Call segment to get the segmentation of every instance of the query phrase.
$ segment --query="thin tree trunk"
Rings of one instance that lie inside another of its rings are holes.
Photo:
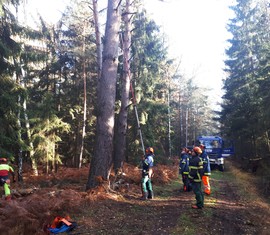
[[[182,108],[183,110],[182,106],[181,95],[181,90],[179,85],[179,107],[178,111],[179,115],[179,138],[180,136],[179,145],[182,146],[183,146],[183,141],[184,143],[183,138],[183,115]]]
[[[21,182],[23,181],[22,172],[23,166],[22,155],[22,151],[21,146],[19,150],[18,163],[18,181]],[[19,129],[17,133],[18,136],[17,137],[21,143],[22,140],[21,135],[21,127],[20,114],[21,116],[20,108],[18,109],[18,113],[17,120]],[[21,104],[21,97],[19,94],[18,101],[19,107]]]
[[[78,168],[81,168],[82,164],[83,153],[84,149],[84,142],[85,136],[86,122],[87,104],[87,92],[86,85],[87,87],[86,80],[86,68],[85,47],[85,36],[84,34],[83,41],[84,39],[83,48],[84,55],[83,62],[83,71],[84,91],[84,95],[83,116],[83,126],[82,130],[81,145],[80,151],[79,162]],[[84,28],[84,32],[85,32],[86,26],[85,24]]]
[[[265,131],[265,134],[266,144],[268,148],[269,153],[270,151],[270,143],[269,138],[268,131]]]
[[[120,0],[108,0],[107,17],[104,45],[103,61],[101,77],[98,88],[97,111],[97,117],[96,140],[94,151],[94,155],[91,162],[88,180],[86,187],[86,189],[93,188],[100,184],[100,180],[109,180],[110,171],[112,160],[113,142],[114,118],[115,104],[116,82],[118,62],[119,28],[120,29]]]
[[[37,163],[34,157],[34,146],[32,141],[31,140],[30,125],[27,113],[26,102],[26,100],[25,99],[23,103],[24,115],[26,125],[27,135],[27,136],[29,143],[30,151],[29,151],[32,167],[33,174],[36,176],[38,176],[38,172]]]
[[[131,73],[130,72],[130,61],[131,33],[130,10],[130,0],[126,0],[126,7],[124,15],[125,30],[123,40],[123,73],[121,93],[121,107],[119,115],[117,128],[116,131],[115,141],[114,162],[114,169],[116,173],[123,171],[122,166],[123,168],[123,162],[125,158],[126,150],[126,140],[127,124],[128,112],[129,98]]]
[[[100,27],[99,22],[98,5],[98,0],[93,0],[93,11],[95,26],[96,44],[97,56],[98,74],[98,80],[99,80],[101,76],[102,64],[102,45],[101,40]]]
[[[24,99],[22,105],[24,113],[25,125],[26,129],[27,137],[29,143],[30,151],[29,149],[29,154],[30,156],[33,174],[36,176],[38,176],[38,170],[36,161],[34,158],[34,148],[33,143],[31,140],[30,126],[29,119],[27,113],[27,106],[26,99]],[[25,72],[21,67],[21,71],[22,75],[21,80],[20,78],[18,82],[24,89],[25,87],[24,79],[25,75]],[[22,158],[19,162],[22,164]],[[18,99],[21,100],[21,97]],[[18,137],[21,138],[21,137],[22,136]],[[23,155],[21,154],[20,154],[21,156]]]
[[[170,102],[170,79],[168,76],[169,82],[168,97],[168,136],[169,152],[169,159],[170,159],[172,155],[171,148],[172,150],[171,145],[172,147],[171,138],[171,117]]]
[[[185,119],[186,117],[185,122],[185,129],[186,127],[185,132],[185,146],[188,146],[188,116],[189,112],[187,107],[186,112],[186,114]]]

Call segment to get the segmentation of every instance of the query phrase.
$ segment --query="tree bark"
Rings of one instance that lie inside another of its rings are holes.
[[[38,170],[37,163],[34,157],[34,146],[32,140],[31,141],[30,124],[29,119],[27,113],[27,105],[26,100],[25,98],[22,102],[22,106],[24,113],[25,124],[27,136],[27,138],[29,142],[29,146],[30,148],[29,153],[31,161],[32,169],[34,175],[37,176],[39,175]],[[26,87],[24,82],[25,76],[25,72],[23,68],[21,68],[22,77],[18,78],[20,80],[16,82],[18,83],[24,88]],[[19,163],[22,164],[22,159],[19,159]],[[19,113],[18,121],[20,122],[20,115]],[[20,128],[21,127],[21,123],[19,123]],[[22,167],[23,166],[19,166],[19,168],[21,171],[20,167]],[[21,97],[19,97],[19,100],[21,100]],[[21,136],[18,137],[21,139]],[[20,173],[21,175],[22,177],[22,173]],[[19,155],[22,156],[22,154]],[[21,149],[20,151],[22,151]]]
[[[102,67],[102,45],[101,40],[100,27],[99,23],[98,6],[98,0],[93,0],[93,13],[95,25],[96,44],[97,57],[98,73],[98,79],[100,79]]]
[[[126,140],[127,124],[128,112],[129,98],[131,73],[130,72],[130,61],[131,33],[130,10],[130,0],[126,0],[126,6],[125,10],[124,17],[125,30],[123,38],[123,73],[121,93],[121,107],[118,119],[118,123],[116,131],[115,141],[114,162],[114,169],[116,174],[122,170],[123,162],[125,158],[126,150]]]
[[[85,32],[86,28],[86,24],[84,24],[83,37],[83,49],[82,47],[83,55],[83,92],[84,96],[83,101],[83,113],[82,128],[79,146],[79,153],[78,158],[76,162],[76,167],[81,169],[83,156],[84,148],[84,144],[86,132],[86,122],[87,104],[87,84],[86,79],[87,81],[86,66],[86,52],[85,54],[86,48],[86,43],[85,39],[86,37]]]
[[[94,188],[99,185],[100,179],[109,181],[110,169],[112,161],[113,141],[114,120],[115,102],[116,82],[118,62],[119,28],[120,30],[120,2],[117,0],[108,0],[107,17],[104,45],[102,69],[101,78],[98,85],[97,108],[97,118],[96,141],[94,151],[94,155],[91,162],[88,180],[86,187],[86,189]]]

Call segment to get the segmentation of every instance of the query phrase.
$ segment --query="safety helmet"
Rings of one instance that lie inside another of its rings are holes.
[[[0,162],[7,162],[7,159],[5,158],[0,158]]]
[[[197,154],[201,154],[202,152],[201,148],[196,146],[196,147],[193,148],[193,151]]]
[[[152,147],[148,147],[146,150],[146,152],[147,154],[152,153],[154,153],[154,149]]]

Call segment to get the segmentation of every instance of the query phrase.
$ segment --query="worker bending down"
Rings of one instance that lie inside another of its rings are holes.
[[[15,182],[15,176],[13,168],[7,164],[7,159],[5,158],[0,158],[0,185],[3,186],[4,186],[5,196],[5,200],[11,200],[10,184],[9,173],[11,174],[13,178],[13,182]]]

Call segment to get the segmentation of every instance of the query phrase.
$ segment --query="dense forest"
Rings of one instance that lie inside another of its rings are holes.
[[[270,164],[270,109],[268,105],[270,81],[270,8],[268,1],[237,0],[235,5],[231,7],[235,14],[228,24],[228,30],[232,35],[230,46],[226,51],[225,69],[227,76],[223,83],[225,92],[220,110],[214,110],[208,96],[207,86],[201,87],[196,84],[193,77],[186,77],[179,68],[179,62],[169,57],[168,46],[159,26],[150,18],[140,1],[130,1],[110,0],[106,9],[99,9],[98,0],[86,1],[72,0],[65,10],[60,20],[54,25],[49,24],[41,17],[35,22],[37,27],[29,27],[24,17],[17,17],[18,12],[27,12],[27,1],[13,0],[5,0],[0,2],[0,36],[0,154],[17,163],[19,168],[19,176],[22,181],[22,164],[30,164],[35,175],[41,170],[47,173],[57,171],[59,165],[80,168],[85,164],[90,163],[89,176],[86,188],[96,187],[96,176],[108,179],[112,166],[116,173],[125,162],[137,164],[144,152],[144,146],[154,146],[157,162],[166,163],[174,156],[179,154],[181,146],[192,145],[197,135],[220,135],[235,141],[236,158],[261,158],[266,175],[270,174],[265,170]],[[101,22],[106,17],[105,27]]]

